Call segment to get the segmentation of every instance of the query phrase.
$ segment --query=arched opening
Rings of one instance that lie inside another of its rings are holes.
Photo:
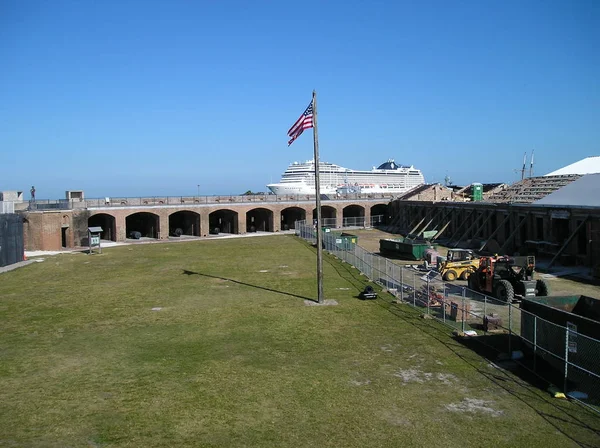
[[[27,250],[34,250],[33,247],[32,243],[30,240],[31,235],[30,228],[30,223],[28,219],[24,218],[22,219],[23,227],[23,239],[24,249]]]
[[[321,206],[321,210],[322,226],[331,227],[336,228],[336,223],[337,211],[334,207],[328,206]],[[317,216],[315,207],[313,210],[313,223],[315,219],[316,221]]]
[[[220,209],[209,214],[209,233],[214,234],[224,233],[237,234],[239,233],[238,226],[238,213],[234,211],[226,209]]]
[[[273,211],[263,208],[257,208],[251,210],[246,213],[246,232],[254,232],[258,231],[271,232],[273,231]]]
[[[88,218],[88,227],[100,227],[104,230],[101,235],[102,240],[117,241],[116,220],[114,216],[107,214],[103,213],[99,213],[93,215]]]
[[[359,226],[363,227],[365,225],[364,220],[364,215],[365,211],[364,207],[357,205],[349,205],[343,209],[343,227],[348,227]]]
[[[169,236],[181,237],[182,235],[193,236],[200,236],[200,214],[190,211],[178,211],[169,216]]]
[[[296,207],[290,207],[281,211],[281,230],[295,229],[295,222],[301,220],[306,220],[306,210]]]
[[[159,237],[160,227],[159,216],[152,213],[144,212],[138,212],[126,217],[126,237],[131,239],[150,238],[158,239]]]
[[[390,215],[389,217],[388,206],[387,204],[378,204],[371,207],[371,225],[374,227],[387,225],[389,221]]]

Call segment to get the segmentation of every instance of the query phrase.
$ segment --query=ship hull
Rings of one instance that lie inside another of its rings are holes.
[[[353,193],[368,194],[400,194],[408,191],[424,183],[424,178],[421,171],[411,166],[405,166],[397,165],[393,160],[389,160],[380,166],[369,171],[352,170],[326,162],[319,164],[320,193],[328,195]],[[284,173],[280,182],[267,185],[270,191],[277,195],[315,194],[315,166],[313,160],[303,163],[293,162]]]

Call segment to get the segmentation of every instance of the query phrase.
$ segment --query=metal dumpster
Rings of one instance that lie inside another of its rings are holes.
[[[328,231],[323,233],[323,247],[328,250],[332,251],[339,250],[353,250],[356,245],[358,241],[358,236],[348,233]]]
[[[330,232],[330,243],[335,249],[340,250],[353,250],[357,243],[358,237],[355,235],[344,233]]]
[[[426,241],[422,240],[409,240],[401,238],[397,238],[395,239],[380,239],[380,253],[383,255],[397,257],[412,260],[422,260],[427,249],[432,246]]]

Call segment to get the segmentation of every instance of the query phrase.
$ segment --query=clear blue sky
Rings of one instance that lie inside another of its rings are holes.
[[[68,189],[84,189],[88,197],[155,195],[194,195],[199,184],[201,194],[236,194],[248,190],[265,191],[267,182],[277,181],[290,162],[312,159],[312,131],[307,131],[288,149],[286,131],[308,105],[313,88],[318,91],[320,159],[354,169],[368,169],[390,158],[422,169],[427,182],[442,182],[447,173],[456,184],[517,180],[524,153],[535,149],[535,172],[541,175],[590,155],[600,155],[600,0],[555,1],[267,1],[62,1],[7,0],[0,2],[0,190],[25,190],[35,184],[38,198],[61,198]]]

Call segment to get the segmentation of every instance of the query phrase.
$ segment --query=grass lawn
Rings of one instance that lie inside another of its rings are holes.
[[[292,236],[275,235],[268,237],[134,245],[104,249],[102,255],[71,254],[54,256],[0,276],[0,446],[85,447],[214,447],[251,446],[302,447],[428,446],[461,447],[539,447],[599,446],[599,418],[575,404],[550,398],[548,394],[499,369],[451,337],[446,326],[419,318],[416,309],[392,303],[392,297],[383,295],[373,302],[355,299],[367,281],[354,269],[326,255],[324,272],[326,298],[338,300],[338,306],[305,306],[304,299],[316,299],[315,249]]]

